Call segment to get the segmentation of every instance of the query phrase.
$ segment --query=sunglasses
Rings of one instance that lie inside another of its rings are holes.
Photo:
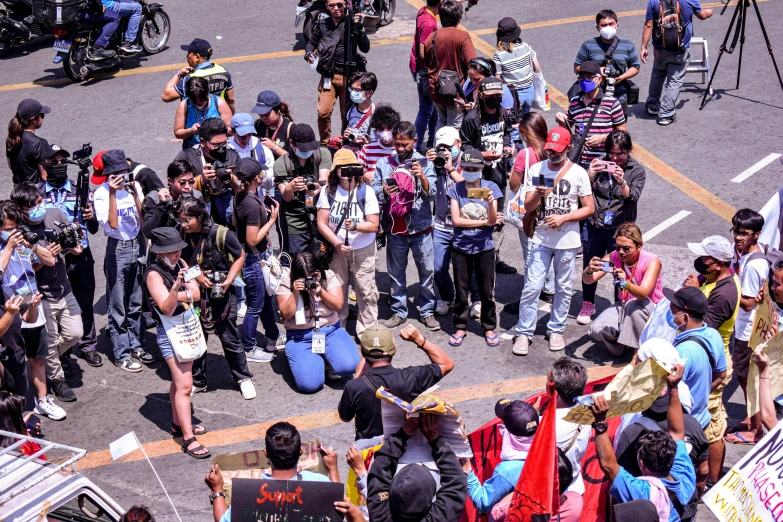
[[[343,8],[345,7],[345,3],[334,3],[332,4],[327,4],[327,7],[330,8]]]
[[[187,180],[179,181],[177,184],[182,187],[189,186],[187,185],[193,186],[196,184],[196,180],[194,179],[190,180]]]
[[[47,160],[44,164],[52,166],[66,164],[68,160],[64,159],[54,159],[52,160]]]
[[[633,247],[629,246],[624,246],[616,245],[615,250],[619,252],[623,252],[626,253],[631,251]]]

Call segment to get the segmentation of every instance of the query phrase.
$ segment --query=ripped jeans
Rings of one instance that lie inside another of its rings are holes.
[[[544,284],[550,266],[554,268],[555,288],[554,300],[547,328],[548,333],[563,333],[565,329],[572,293],[575,260],[577,249],[554,249],[530,242],[530,256],[526,269],[525,285],[520,298],[518,322],[514,329],[515,335],[533,337],[537,320],[538,300]]]

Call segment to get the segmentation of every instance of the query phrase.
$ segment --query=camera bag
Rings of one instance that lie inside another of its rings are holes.
[[[458,86],[461,82],[461,80],[459,72],[452,70],[442,70],[438,73],[436,87],[436,93],[441,96],[452,97],[456,96],[458,93]],[[436,40],[437,32],[436,30],[433,34],[432,46],[436,67],[438,67],[437,50]]]

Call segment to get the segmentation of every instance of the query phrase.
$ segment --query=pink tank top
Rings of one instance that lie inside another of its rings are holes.
[[[644,278],[646,270],[650,262],[654,259],[658,259],[656,255],[641,249],[638,260],[635,267],[631,268],[624,266],[622,261],[616,251],[612,251],[610,259],[616,267],[622,267],[625,271],[627,279],[635,285],[640,285]],[[662,278],[660,272],[653,290],[649,298],[655,305],[664,297],[662,289]],[[620,292],[622,302],[626,302],[634,298],[629,292]]]

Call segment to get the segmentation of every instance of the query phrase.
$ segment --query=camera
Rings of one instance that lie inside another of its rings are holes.
[[[358,178],[363,176],[363,168],[360,166],[345,166],[340,168],[340,176],[344,178]]]
[[[444,148],[439,148],[437,151],[437,157],[433,161],[434,165],[439,168],[443,168],[449,158],[450,158],[451,154],[449,150]]]
[[[350,133],[347,138],[348,142],[356,142],[360,135],[356,133]]]
[[[404,161],[404,168],[410,171],[415,162],[416,163],[420,165],[422,169],[425,168],[427,162],[426,158],[418,158],[416,159],[408,159]]]
[[[227,276],[227,272],[221,271],[215,271],[203,275],[213,284],[210,290],[210,299],[221,299],[225,297],[226,290],[220,286],[225,280]]]
[[[73,152],[72,155],[72,159],[82,168],[87,168],[92,165],[92,160],[89,158],[92,154],[92,147],[90,143],[86,143],[88,144],[83,144],[82,148]]]
[[[228,185],[232,179],[232,175],[229,171],[229,169],[233,169],[235,166],[231,165],[231,166],[224,162],[220,161],[215,161],[213,165],[217,177],[224,185]]]
[[[307,276],[305,279],[304,285],[306,290],[312,292],[316,291],[318,287],[319,283],[311,276]]]
[[[316,190],[320,184],[321,186],[325,185],[325,181],[318,180],[314,178],[310,177],[306,178],[305,179],[306,189],[312,192]]]
[[[22,235],[24,240],[31,245],[35,245],[40,240],[39,236],[34,232],[30,230],[26,224],[23,223],[18,226],[18,230]]]
[[[81,227],[76,223],[63,224],[63,223],[56,222],[53,228],[45,231],[49,241],[59,244],[64,249],[72,249],[77,248],[80,243],[83,236]]]

